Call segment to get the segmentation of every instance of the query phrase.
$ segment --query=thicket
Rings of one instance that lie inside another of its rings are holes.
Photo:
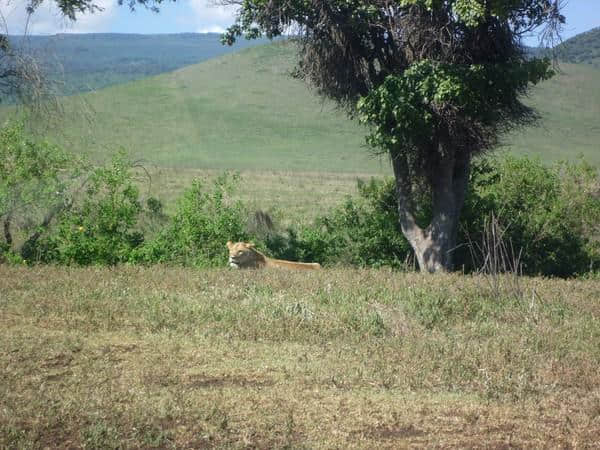
[[[58,147],[44,141],[37,141],[26,135],[23,122],[17,122],[0,128],[0,217],[2,225],[2,239],[0,243],[0,254],[6,258],[19,260],[18,253],[35,244],[40,235],[60,212],[69,207],[68,190],[82,167],[81,162]]]
[[[117,153],[107,166],[92,169],[82,184],[84,193],[75,196],[71,201],[73,205],[58,218],[55,225],[43,237],[35,248],[28,249],[28,254],[23,254],[28,260],[82,265],[99,264],[112,265],[129,261],[131,253],[144,243],[144,231],[140,226],[140,222],[145,215],[150,216],[161,212],[155,208],[156,200],[151,198],[143,206],[131,169],[131,164],[123,153]]]
[[[600,268],[600,187],[597,169],[582,161],[576,163],[560,162],[549,168],[537,160],[507,156],[502,158],[481,160],[476,166],[461,221],[461,241],[464,245],[457,250],[464,265],[470,270],[481,264],[480,259],[472,257],[468,242],[482,243],[484,239],[485,222],[494,214],[499,220],[503,233],[502,238],[512,249],[514,258],[520,257],[523,274],[567,277]]]
[[[225,173],[210,184],[196,179],[178,201],[175,213],[170,218],[164,214],[159,200],[141,196],[136,169],[123,153],[117,153],[110,163],[102,167],[90,167],[54,146],[28,138],[19,124],[4,127],[0,134],[1,153],[0,216],[4,231],[0,247],[0,258],[14,262],[88,265],[139,264],[165,263],[203,267],[224,266],[227,258],[226,241],[252,240],[270,256],[295,260],[316,261],[329,266],[346,265],[369,267],[389,266],[399,269],[413,269],[414,260],[410,246],[399,230],[395,185],[393,179],[374,179],[358,183],[358,195],[351,197],[309,225],[283,230],[257,225],[254,212],[233,197],[241,181],[236,174]],[[505,156],[478,160],[474,165],[460,225],[459,245],[454,249],[457,266],[466,272],[476,271],[485,265],[487,235],[491,218],[495,219],[497,237],[523,274],[567,277],[597,271],[600,266],[600,185],[597,169],[585,163],[562,163],[549,167],[537,160]],[[430,219],[431,211],[426,201],[420,201],[416,219],[425,224]]]
[[[239,175],[226,173],[219,177],[209,186],[200,180],[195,181],[179,200],[175,214],[155,237],[130,254],[130,261],[138,263],[173,263],[205,267],[224,265],[227,257],[226,241],[246,240],[250,237],[246,231],[247,211],[241,202],[232,200],[231,196],[239,181]]]
[[[588,272],[600,267],[600,187],[597,170],[583,161],[575,164],[563,162],[550,167],[544,165],[538,160],[505,156],[498,158],[479,159],[474,165],[460,223],[458,245],[454,250],[457,267],[467,272],[479,270],[487,256],[485,246],[487,223],[493,218],[499,223],[500,240],[508,251],[507,255],[523,274],[567,277]],[[352,264],[362,266],[377,266],[384,265],[400,268],[412,268],[413,262],[410,247],[398,230],[398,214],[395,201],[396,190],[393,179],[375,180],[358,184],[359,196],[347,199],[345,203],[298,232],[291,232],[291,239],[299,250],[297,257],[316,260],[326,264]],[[426,202],[421,200],[417,218],[426,223],[431,212]]]

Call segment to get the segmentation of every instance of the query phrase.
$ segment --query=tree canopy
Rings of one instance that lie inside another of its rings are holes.
[[[371,127],[366,141],[377,151],[389,154],[396,177],[401,228],[415,250],[421,269],[433,271],[450,269],[456,240],[458,218],[464,199],[472,157],[495,146],[502,133],[514,127],[533,122],[537,115],[520,100],[530,86],[554,75],[549,59],[528,59],[522,46],[522,37],[536,31],[548,40],[554,36],[564,21],[558,0],[261,0],[251,1],[223,0],[221,4],[239,4],[238,21],[222,36],[225,43],[231,43],[241,36],[253,39],[263,34],[273,37],[288,33],[297,38],[300,49],[296,75],[313,85],[321,95],[334,99],[352,115]],[[432,213],[429,224],[418,224],[413,213],[416,195],[429,193]]]

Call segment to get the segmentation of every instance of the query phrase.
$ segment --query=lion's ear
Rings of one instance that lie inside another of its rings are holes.
[[[230,241],[227,241],[226,245],[229,249],[230,248],[233,246],[233,243]]]
[[[255,246],[254,242],[250,242],[249,241],[248,246],[254,248]]]

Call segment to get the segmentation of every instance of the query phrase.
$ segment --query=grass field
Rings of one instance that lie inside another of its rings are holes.
[[[521,130],[506,138],[507,149],[516,154],[525,154],[538,156],[543,160],[555,161],[560,160],[572,160],[583,155],[587,161],[600,167],[600,70],[583,65],[562,64],[557,76],[535,88],[527,103],[537,109],[543,119],[539,127]]]
[[[131,151],[133,155],[163,167],[213,169],[257,169],[294,171],[375,172],[388,171],[388,165],[370,156],[364,147],[364,132],[331,104],[324,103],[308,91],[305,85],[287,75],[293,66],[289,45],[275,44],[260,47],[219,58],[156,77],[113,87],[89,94],[69,98],[65,104],[67,123],[61,140],[73,148],[97,156],[121,146]]]
[[[368,180],[373,175],[354,173],[307,172],[276,171],[244,171],[228,173],[239,173],[240,180],[231,198],[242,201],[251,210],[261,210],[269,213],[279,226],[285,226],[311,223],[317,216],[326,214],[334,207],[340,205],[346,196],[357,194],[357,179]],[[175,211],[176,200],[191,186],[193,179],[203,180],[208,187],[216,177],[225,172],[219,170],[177,169],[154,167],[148,167],[151,178],[149,182],[145,174],[138,173],[140,191],[143,196],[153,196],[160,199],[169,214]]]
[[[435,277],[378,270],[327,270],[311,273],[264,271],[197,270],[159,267],[73,268],[40,267],[23,268],[0,266],[0,448],[404,448],[408,446],[450,448],[596,448],[600,444],[600,281],[522,279],[519,299],[492,290],[486,279],[452,275]]]
[[[218,169],[390,173],[389,165],[384,158],[373,157],[364,145],[365,130],[327,102],[323,102],[301,82],[288,76],[294,61],[292,46],[278,43],[248,49],[162,75],[69,98],[65,101],[65,127],[59,138],[72,149],[101,159],[110,151],[122,147],[130,151],[132,155],[162,167],[194,169]],[[600,162],[600,71],[581,65],[564,64],[560,75],[536,88],[528,102],[537,107],[544,117],[540,128],[522,130],[504,139],[504,149],[515,153],[537,155],[544,160],[574,159],[581,154],[597,166]]]

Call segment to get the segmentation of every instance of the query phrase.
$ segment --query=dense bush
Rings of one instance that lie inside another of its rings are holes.
[[[520,257],[523,273],[553,276],[569,276],[582,273],[600,265],[600,196],[596,169],[582,162],[578,165],[562,163],[549,168],[535,159],[508,157],[482,160],[474,164],[460,227],[459,244],[455,252],[455,266],[468,271],[479,269],[482,255],[477,255],[477,248],[482,239],[486,221],[494,213],[504,230],[503,240],[514,250],[513,258]],[[411,253],[408,244],[399,231],[393,180],[373,180],[359,184],[359,198],[349,198],[342,206],[291,236],[292,245],[300,249],[296,255],[328,264],[342,263],[363,266],[389,265],[395,267],[401,267]],[[418,217],[426,221],[430,212],[424,202]]]
[[[504,239],[512,245],[516,255],[520,250],[523,272],[527,274],[541,274],[551,276],[569,276],[597,268],[600,262],[600,195],[597,170],[583,162],[577,164],[559,163],[550,168],[537,161],[526,158],[506,157],[481,161],[475,166],[461,222],[461,241],[481,242],[485,219],[494,213],[505,230]],[[457,251],[457,259],[469,268],[473,264],[464,247]]]
[[[0,255],[4,254],[10,260],[19,259],[23,243],[28,242],[36,236],[39,229],[44,227],[46,222],[64,208],[70,181],[69,175],[75,173],[80,168],[77,159],[50,143],[34,139],[25,132],[23,121],[5,124],[0,130],[0,221],[2,225],[2,237],[0,241]]]
[[[80,265],[99,264],[111,265],[128,261],[132,251],[143,243],[144,235],[138,228],[138,223],[142,215],[151,211],[145,211],[139,197],[139,193],[134,181],[130,163],[123,154],[119,153],[113,159],[111,165],[94,169],[84,183],[84,191],[81,198],[74,198],[72,206],[60,216],[56,225],[31,253],[31,259],[64,264],[76,264]]]
[[[399,229],[394,183],[393,179],[359,182],[357,196],[351,197],[312,224],[279,233],[273,230],[270,218],[260,211],[255,213],[254,227],[247,208],[230,197],[239,182],[239,176],[226,173],[208,185],[197,179],[179,200],[175,214],[170,219],[163,214],[161,202],[153,198],[141,200],[130,161],[122,153],[115,156],[109,165],[90,169],[55,146],[28,138],[19,123],[0,129],[0,216],[3,232],[0,241],[0,258],[10,262],[53,262],[63,264],[169,263],[207,267],[224,265],[227,257],[225,243],[229,240],[254,240],[269,256],[334,265],[412,267],[412,250]],[[549,167],[536,160],[508,157],[479,159],[474,165],[460,225],[459,242],[454,254],[456,267],[466,271],[479,270],[485,255],[481,251],[486,225],[492,215],[498,219],[503,240],[514,253],[508,256],[520,260],[523,273],[565,277],[592,272],[600,267],[600,184],[597,169],[582,162],[578,164],[562,163]],[[431,215],[427,202],[420,199],[417,220],[422,226]]]
[[[330,214],[318,218],[314,224],[301,228],[297,233],[292,230],[286,247],[277,239],[270,239],[266,243],[270,250],[279,257],[291,257],[295,259],[317,261],[327,265],[344,264],[376,267],[386,265],[398,268],[404,265],[411,251],[408,243],[398,229],[398,218],[392,179],[383,181],[373,179],[368,182],[359,181],[358,185],[359,197],[348,197],[343,204],[333,209]]]
[[[178,202],[177,211],[168,224],[154,239],[132,253],[130,261],[145,263],[174,263],[206,267],[223,265],[227,258],[227,250],[225,244],[228,240],[243,240],[248,238],[245,228],[247,220],[247,213],[241,202],[230,200],[230,195],[240,179],[237,175],[226,173],[213,182],[212,189],[199,180],[195,181]]]
[[[227,256],[225,241],[232,239],[247,239],[246,224],[248,215],[241,203],[230,201],[230,195],[239,180],[237,175],[225,174],[217,179],[211,187],[196,180],[179,201],[175,215],[170,220],[162,213],[162,204],[155,198],[141,199],[132,164],[123,153],[118,153],[106,167],[88,168],[73,156],[50,144],[36,141],[25,133],[22,124],[5,125],[0,131],[0,215],[3,233],[0,242],[0,260],[14,263],[37,262],[84,265],[98,264],[107,265],[130,262],[135,263],[154,263],[158,262],[207,266],[224,265]]]

